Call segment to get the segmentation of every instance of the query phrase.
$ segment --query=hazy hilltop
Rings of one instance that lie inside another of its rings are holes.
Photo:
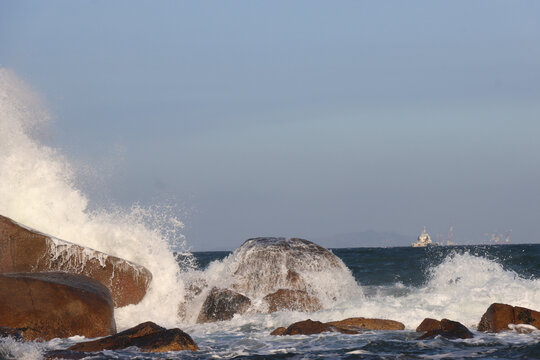
[[[410,236],[389,232],[379,232],[371,230],[367,230],[369,231],[345,233],[322,237],[314,238],[312,240],[321,245],[330,248],[362,247],[378,247],[401,246],[409,246],[416,240],[416,236]]]

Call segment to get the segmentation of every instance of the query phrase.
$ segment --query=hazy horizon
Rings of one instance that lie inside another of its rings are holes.
[[[66,1],[41,2],[27,0],[0,3],[0,67],[12,71],[39,95],[52,121],[37,134],[41,142],[58,150],[75,167],[77,186],[90,198],[90,209],[137,205],[166,208],[184,222],[187,243],[195,251],[235,249],[247,239],[262,236],[338,239],[343,234],[389,233],[390,246],[414,242],[425,225],[434,240],[446,241],[451,227],[455,244],[493,243],[510,234],[510,243],[540,243],[537,221],[540,217],[540,74],[540,3],[532,1],[376,2],[220,2]]]

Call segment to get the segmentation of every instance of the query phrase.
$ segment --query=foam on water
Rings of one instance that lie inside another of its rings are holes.
[[[152,320],[165,326],[174,326],[178,324],[177,311],[178,304],[183,298],[183,285],[179,275],[179,268],[167,241],[180,238],[173,232],[182,227],[181,222],[156,207],[146,208],[136,205],[127,210],[122,209],[89,211],[87,197],[76,187],[73,169],[68,160],[55,149],[42,145],[29,135],[35,128],[47,120],[48,116],[40,107],[36,96],[10,70],[0,69],[0,167],[0,213],[46,234],[132,261],[148,268],[154,275],[148,293],[140,304],[127,306],[116,311],[116,318],[119,329],[131,326],[147,320]],[[162,229],[172,229],[173,233],[167,233]]]

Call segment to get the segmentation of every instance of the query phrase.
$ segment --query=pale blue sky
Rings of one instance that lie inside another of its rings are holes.
[[[484,242],[483,233],[512,229],[512,242],[540,242],[538,223],[540,211],[540,2],[534,1],[281,1],[176,2],[134,1],[4,1],[0,3],[0,65],[12,69],[44,97],[55,120],[46,142],[62,149],[74,162],[92,166],[100,173],[82,181],[95,203],[179,203],[186,226],[186,237],[195,250],[233,249],[248,237],[267,235],[313,238],[373,229],[416,236],[423,225],[442,234],[454,223],[457,243]]]

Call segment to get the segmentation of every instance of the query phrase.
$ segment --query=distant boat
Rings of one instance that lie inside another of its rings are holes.
[[[425,225],[423,231],[418,237],[417,242],[413,243],[412,246],[413,247],[424,247],[428,246],[435,245],[432,241],[430,235],[427,233]]]

